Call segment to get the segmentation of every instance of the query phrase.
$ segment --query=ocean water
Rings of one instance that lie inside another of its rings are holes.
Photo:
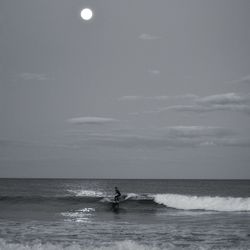
[[[173,249],[250,249],[250,180],[123,180],[101,179],[0,179],[0,249],[13,250],[44,250],[73,249],[77,250],[84,249],[116,249],[120,250]],[[114,186],[118,186],[125,200],[121,202],[118,210],[112,210],[111,201],[114,197]]]

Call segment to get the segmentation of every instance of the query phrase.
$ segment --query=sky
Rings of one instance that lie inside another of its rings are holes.
[[[102,178],[231,179],[250,179],[250,28],[250,0],[140,0],[136,1],[120,0],[71,1],[65,0],[1,0],[0,5],[0,177],[51,178]],[[80,15],[82,8],[92,8],[94,15],[90,21],[83,21]]]

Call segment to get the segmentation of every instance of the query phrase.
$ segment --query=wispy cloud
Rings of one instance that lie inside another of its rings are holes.
[[[185,95],[169,96],[161,95],[163,96],[144,96],[140,95],[128,96],[123,96],[117,99],[120,101],[140,101],[151,100],[160,101],[172,99],[193,99],[197,98],[197,96],[193,94],[183,94]]]
[[[227,94],[222,94],[212,95],[204,97],[194,98],[194,104],[190,105],[176,105],[160,108],[158,110],[152,111],[150,112],[155,112],[155,113],[169,110],[193,112],[201,113],[205,112],[220,111],[237,111],[242,112],[248,114],[250,114],[250,94],[225,93]]]
[[[160,112],[170,110],[181,111],[186,112],[184,111],[191,112],[202,113],[206,112],[221,111],[239,111],[248,114],[250,114],[250,106],[246,105],[240,105],[236,104],[232,105],[227,104],[225,105],[212,105],[210,106],[200,105],[194,104],[196,105],[176,105],[163,108],[160,109],[154,112]]]
[[[196,137],[221,137],[230,136],[234,133],[230,130],[225,128],[220,127],[202,126],[174,126],[172,127],[168,127],[160,129],[161,131],[165,131],[165,132],[168,136],[175,137],[193,138]]]
[[[28,73],[21,73],[20,76],[22,79],[27,81],[32,80],[43,81],[48,80],[48,77],[44,74]]]
[[[238,104],[240,105],[246,103],[250,101],[250,95],[245,95],[234,93],[228,93],[224,94],[220,94],[208,96],[202,98],[198,98],[196,101],[196,103],[204,105],[228,105]]]
[[[156,40],[160,38],[161,37],[156,36],[146,33],[142,33],[139,37],[139,39],[146,40]]]
[[[246,75],[248,76],[241,77],[240,79],[229,82],[229,83],[236,84],[250,84],[250,75]]]
[[[118,120],[113,118],[101,117],[77,117],[69,119],[67,121],[72,124],[87,124],[98,125],[105,124],[109,123],[118,122]]]

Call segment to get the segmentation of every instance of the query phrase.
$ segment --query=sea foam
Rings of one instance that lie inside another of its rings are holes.
[[[188,250],[209,250],[216,249],[211,246],[203,244],[191,244],[188,246],[175,246],[174,244],[168,243],[164,246],[160,247],[137,243],[137,242],[129,240],[120,241],[118,242],[114,242],[112,245],[95,247],[93,246],[84,246],[76,244],[73,244],[69,246],[64,246],[63,244],[59,244],[44,243],[46,244],[38,243],[30,244],[12,243],[8,243],[4,240],[0,238],[0,249],[3,250],[179,250],[183,249]],[[237,246],[237,248],[231,247],[227,248],[220,247],[219,250],[245,250],[249,248],[243,245],[241,246]]]
[[[80,197],[102,197],[106,196],[106,193],[100,192],[102,191],[86,190],[68,190],[68,192],[73,193],[75,196]]]
[[[78,244],[73,244],[69,246],[64,246],[61,244],[56,244],[46,243],[44,244],[40,243],[28,244],[12,243],[8,243],[4,240],[0,238],[0,249],[3,250],[150,250],[171,249],[175,249],[172,244],[169,244],[169,247],[164,248],[160,248],[137,243],[137,242],[132,241],[128,240],[118,242],[114,242],[112,245],[106,246],[101,246],[97,247],[91,246],[82,246]]]
[[[165,206],[174,208],[178,209],[189,210],[204,210],[225,211],[250,211],[250,198],[244,198],[226,197],[222,197],[214,196],[216,197],[206,196],[194,196],[175,194],[158,194],[153,196],[156,203],[165,205]]]

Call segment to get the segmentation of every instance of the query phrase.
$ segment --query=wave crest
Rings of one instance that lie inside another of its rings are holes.
[[[215,196],[217,197],[205,196],[193,196],[174,194],[158,194],[153,196],[156,203],[165,205],[165,206],[174,208],[178,209],[191,210],[203,210],[226,211],[250,211],[250,198],[245,198],[225,197],[221,197]]]

